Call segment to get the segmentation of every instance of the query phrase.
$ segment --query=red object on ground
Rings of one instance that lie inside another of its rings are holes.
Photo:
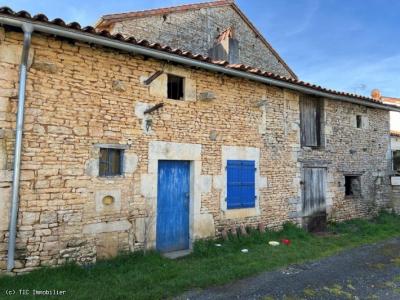
[[[291,241],[287,239],[282,239],[281,242],[286,245],[289,246],[291,243]]]

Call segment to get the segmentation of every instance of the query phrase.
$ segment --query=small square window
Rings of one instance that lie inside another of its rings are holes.
[[[183,100],[184,94],[184,78],[182,77],[177,76],[169,74],[168,75],[168,81],[167,86],[168,92],[167,90],[168,97],[169,99],[182,100]]]
[[[361,184],[360,177],[358,176],[345,176],[345,195],[348,196],[360,196],[361,194]]]
[[[122,167],[123,151],[122,149],[104,148],[100,148],[99,171],[99,176],[102,177],[117,176],[122,175]]]
[[[356,124],[357,128],[362,128],[362,117],[361,115],[357,115],[356,118]]]

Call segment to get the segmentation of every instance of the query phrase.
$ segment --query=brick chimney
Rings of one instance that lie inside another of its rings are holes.
[[[389,97],[383,96],[382,95],[379,89],[373,89],[371,92],[371,97],[375,100],[379,101],[383,103],[388,104],[400,106],[400,98]]]
[[[371,92],[371,97],[375,100],[381,101],[382,97],[381,93],[379,89],[373,89]]]

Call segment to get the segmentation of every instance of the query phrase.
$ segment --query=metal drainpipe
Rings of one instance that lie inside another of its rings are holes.
[[[24,34],[23,46],[21,60],[19,76],[18,107],[16,125],[15,144],[14,155],[12,187],[12,194],[11,213],[9,227],[8,256],[7,254],[7,270],[11,272],[14,267],[15,247],[16,241],[17,221],[19,205],[19,195],[20,175],[22,139],[24,120],[25,96],[26,87],[27,69],[30,45],[31,45],[31,37],[34,27],[30,24],[23,24],[22,27]]]

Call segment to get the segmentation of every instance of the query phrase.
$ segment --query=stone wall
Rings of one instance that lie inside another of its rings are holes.
[[[165,16],[165,20],[163,15],[158,15],[119,21],[109,28],[112,33],[120,33],[126,36],[133,36],[138,39],[143,39],[171,46],[172,47],[187,50],[197,54],[208,55],[209,51],[213,46],[216,38],[222,31],[229,27],[234,27],[235,37],[239,42],[239,62],[248,65],[272,72],[283,76],[292,77],[290,73],[282,63],[245,22],[232,7],[225,6],[223,7],[214,7],[171,13]]]
[[[357,217],[364,217],[373,213],[379,208],[388,204],[388,195],[390,191],[390,154],[389,123],[389,115],[387,111],[378,110],[343,102],[324,100],[324,128],[322,145],[320,149],[303,148],[299,153],[299,161],[301,165],[310,165],[325,167],[327,171],[327,211],[331,219],[339,221]],[[361,197],[345,197],[345,175],[353,175],[360,176],[361,182]],[[362,119],[362,128],[357,128],[356,115],[360,115]]]
[[[322,160],[331,160],[330,168],[333,179],[329,181],[331,199],[338,219],[361,215],[359,208],[343,198],[343,188],[338,187],[343,166],[355,165],[354,169],[366,171],[365,178],[383,173],[388,142],[388,113],[342,102],[326,101],[326,150],[317,152],[300,150],[299,109],[299,95],[294,92],[246,80],[183,67],[111,50],[34,34],[32,42],[32,64],[28,73],[26,107],[22,159],[22,169],[15,272],[27,271],[40,266],[61,264],[70,260],[82,263],[95,261],[97,257],[110,257],[123,250],[132,251],[143,247],[148,233],[148,246],[154,245],[154,221],[157,159],[183,158],[193,161],[192,219],[194,223],[191,232],[192,239],[214,236],[227,226],[254,226],[261,222],[274,229],[289,221],[301,222],[297,213],[300,199],[301,160],[312,156]],[[1,165],[0,190],[0,269],[5,270],[8,221],[6,217],[10,199],[9,195],[13,153],[19,56],[6,54],[9,48],[21,50],[22,34],[0,29],[0,90],[1,112],[0,159]],[[222,209],[221,198],[224,188],[224,158],[236,153],[242,157],[258,157],[259,166],[257,192],[259,196],[257,210],[226,214]],[[187,89],[191,97],[184,101],[168,100],[158,88],[164,79],[160,78],[147,87],[142,81],[155,72],[166,68],[171,73],[180,74],[189,78]],[[98,178],[99,147],[106,144],[124,149],[124,176],[109,178]],[[353,111],[360,111],[369,117],[369,128],[361,133],[351,128],[350,119]],[[198,101],[198,94],[210,91],[216,95],[212,101]],[[104,195],[113,195],[116,201],[110,206],[105,206],[101,200]],[[145,116],[142,111],[161,102],[165,106]],[[382,192],[377,205],[385,204]],[[353,148],[358,152],[351,154],[347,152]]]

